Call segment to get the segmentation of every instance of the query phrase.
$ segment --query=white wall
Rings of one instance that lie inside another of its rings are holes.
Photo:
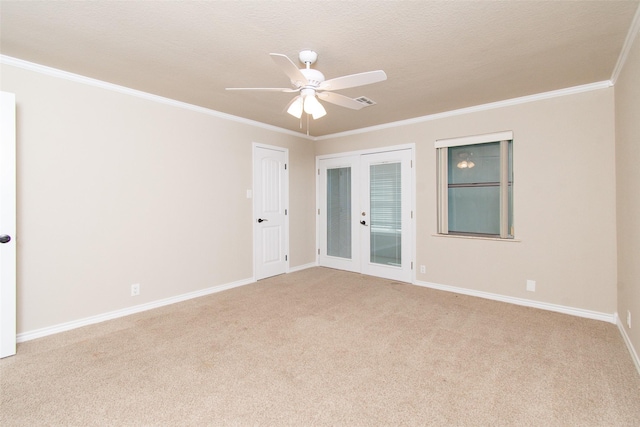
[[[252,142],[288,147],[290,151],[290,186],[291,268],[314,262],[314,144],[306,139],[219,118],[209,115],[11,66],[2,65],[2,90],[17,94],[18,295],[18,334],[216,286],[252,278],[252,200],[246,198],[246,190],[252,188]],[[130,297],[130,284],[141,283],[141,296]]]

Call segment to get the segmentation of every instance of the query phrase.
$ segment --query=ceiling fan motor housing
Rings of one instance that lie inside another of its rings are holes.
[[[300,69],[300,72],[304,75],[308,82],[310,86],[316,87],[326,80],[325,79],[324,74],[319,71],[315,69],[306,68],[304,69]]]

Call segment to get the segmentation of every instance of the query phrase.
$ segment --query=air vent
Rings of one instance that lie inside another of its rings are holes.
[[[362,97],[355,98],[355,102],[356,101],[366,106],[376,105],[376,102],[364,96],[360,96]]]

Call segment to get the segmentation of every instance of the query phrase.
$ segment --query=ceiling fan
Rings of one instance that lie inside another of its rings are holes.
[[[299,61],[305,64],[306,68],[299,69],[286,55],[274,53],[269,55],[290,79],[292,88],[225,88],[229,90],[253,90],[298,93],[285,108],[287,112],[297,118],[301,118],[303,111],[316,119],[326,115],[326,111],[317,98],[347,108],[358,110],[370,104],[361,102],[343,95],[331,92],[338,90],[361,86],[386,80],[387,76],[384,71],[380,70],[348,75],[327,80],[321,72],[310,67],[317,61],[318,54],[311,50],[304,50],[299,53]]]

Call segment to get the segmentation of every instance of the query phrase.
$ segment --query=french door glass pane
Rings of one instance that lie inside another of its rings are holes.
[[[370,262],[379,264],[401,266],[401,234],[402,228],[401,205],[401,163],[385,163],[385,164],[370,165]]]
[[[327,255],[344,258],[351,259],[352,255],[351,240],[351,167],[327,169]]]

